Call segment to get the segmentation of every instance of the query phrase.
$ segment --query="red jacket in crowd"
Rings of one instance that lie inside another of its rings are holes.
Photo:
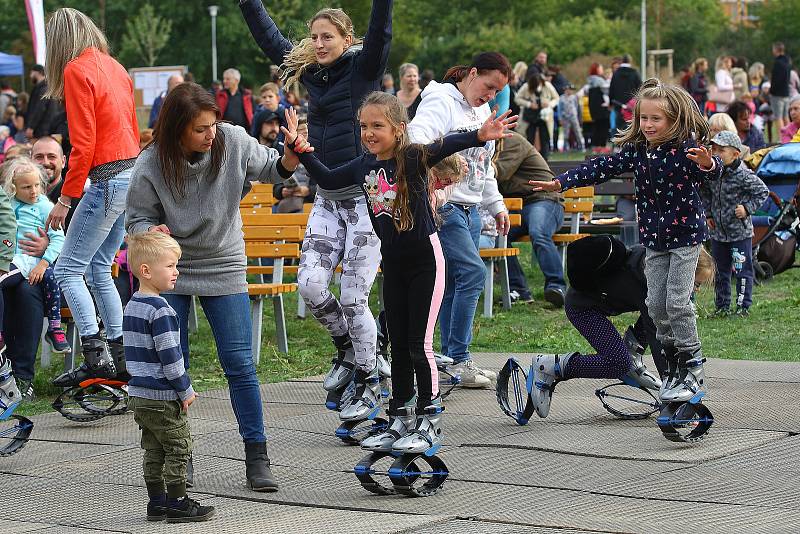
[[[251,128],[254,114],[253,107],[253,102],[252,91],[245,89],[240,89],[244,111],[247,123],[245,129],[249,132]],[[224,117],[228,104],[229,94],[227,90],[223,89],[217,91],[215,96],[220,112],[220,118]]]
[[[74,198],[81,198],[89,170],[105,163],[137,157],[139,153],[139,134],[133,94],[133,83],[126,69],[110,56],[91,46],[85,50],[76,58],[67,64],[64,70],[64,99],[72,149],[69,159],[69,169],[62,188],[62,194]]]

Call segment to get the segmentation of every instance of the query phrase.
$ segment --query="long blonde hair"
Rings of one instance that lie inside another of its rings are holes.
[[[299,81],[308,67],[317,63],[312,37],[306,37],[293,47],[285,56],[281,67],[282,71],[281,77],[287,85]],[[352,36],[353,40],[351,46],[361,43],[362,41],[354,36],[354,27],[351,19],[343,10],[336,8],[327,8],[319,11],[308,21],[307,26],[310,31],[314,22],[320,19],[325,19],[335,26],[342,37]]]
[[[0,184],[9,196],[13,198],[16,193],[16,187],[15,178],[30,173],[38,175],[41,190],[41,194],[45,194],[48,181],[46,170],[28,157],[21,156],[9,161],[0,166]]]
[[[714,259],[705,248],[701,246],[698,261],[695,272],[695,280],[699,277],[703,278],[703,282],[699,284],[709,287],[713,286],[716,273],[716,267]]]
[[[107,39],[103,33],[87,15],[75,9],[69,8],[60,8],[51,14],[46,25],[47,48],[46,55],[46,70],[47,88],[46,97],[58,100],[64,100],[64,79],[63,75],[66,65],[81,54],[86,49],[92,47],[107,55],[109,51]]]
[[[612,140],[618,145],[647,143],[646,138],[640,127],[641,104],[642,100],[659,101],[663,102],[662,109],[666,115],[670,125],[660,138],[651,142],[652,146],[672,141],[683,142],[693,138],[700,144],[708,143],[709,129],[708,123],[701,113],[695,100],[681,87],[664,83],[656,78],[646,80],[635,97],[636,101],[633,117],[628,127]]]

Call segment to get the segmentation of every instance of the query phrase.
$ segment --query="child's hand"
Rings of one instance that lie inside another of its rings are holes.
[[[558,180],[548,181],[538,181],[532,180],[528,182],[532,187],[533,191],[538,191],[559,192],[562,188],[561,184]]]
[[[498,108],[495,107],[492,113],[484,123],[478,132],[478,140],[482,142],[494,140],[513,136],[507,129],[516,127],[517,116],[508,117],[512,111],[508,110],[498,117],[494,117]]]
[[[716,226],[714,221],[713,218],[709,218],[711,217],[707,218],[707,225],[709,229],[714,230]]]
[[[193,393],[191,397],[189,397],[183,401],[182,402],[182,410],[187,413],[188,413],[188,409],[191,404],[195,401],[197,397],[196,393]]]
[[[28,279],[30,285],[35,285],[42,281],[44,273],[48,265],[46,261],[42,260],[30,271]]]
[[[703,170],[707,171],[712,169],[714,164],[711,151],[710,149],[704,146],[693,148],[689,148],[687,157],[698,165]]]
[[[748,215],[746,208],[742,205],[740,204],[736,206],[735,211],[735,216],[740,219],[745,219]]]
[[[286,144],[293,144],[297,137],[297,132],[298,122],[297,113],[292,106],[285,109],[285,117],[287,125],[286,127],[281,126],[281,131],[284,133]]]
[[[159,232],[164,233],[167,235],[171,235],[171,232],[168,227],[164,224],[159,224],[161,225],[155,225],[148,228],[148,232]]]

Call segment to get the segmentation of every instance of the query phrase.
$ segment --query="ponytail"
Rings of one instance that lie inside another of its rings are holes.
[[[457,82],[463,80],[474,67],[477,71],[478,75],[482,75],[489,71],[498,71],[505,76],[507,80],[511,80],[513,76],[513,70],[507,58],[502,54],[498,52],[482,52],[474,56],[469,66],[459,65],[449,68],[445,74],[443,80]]]

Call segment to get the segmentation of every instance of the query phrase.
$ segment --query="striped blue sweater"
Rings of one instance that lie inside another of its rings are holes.
[[[147,295],[136,292],[125,307],[123,321],[123,337],[127,370],[131,377],[128,383],[128,392],[130,396],[158,400],[185,400],[194,394],[181,351],[178,319],[176,313],[162,296]]]

